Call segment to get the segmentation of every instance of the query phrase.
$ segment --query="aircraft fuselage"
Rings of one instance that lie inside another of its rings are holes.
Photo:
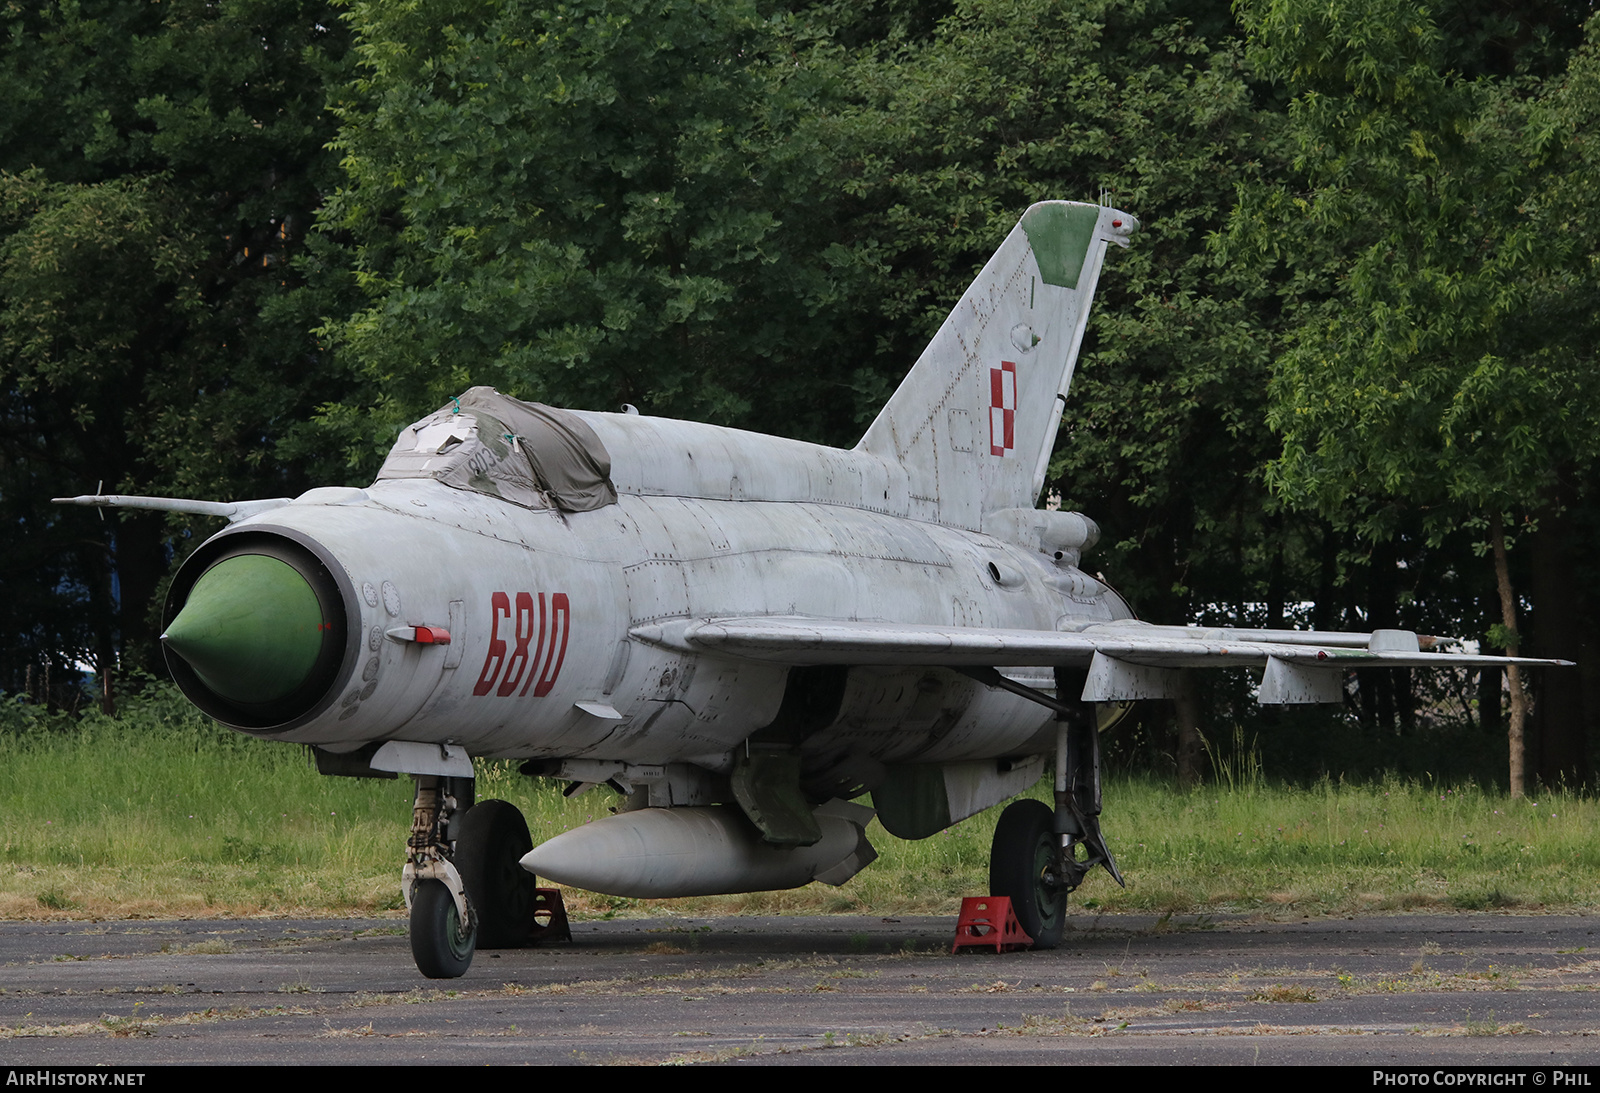
[[[339,583],[349,635],[339,677],[312,709],[282,725],[238,725],[260,735],[343,751],[380,739],[457,743],[476,755],[509,758],[599,758],[634,763],[692,762],[716,769],[730,750],[776,715],[788,669],[681,652],[629,638],[633,628],[672,619],[770,615],[1036,630],[1056,630],[1059,620],[1109,620],[1126,614],[1115,594],[1077,569],[983,534],[835,503],[621,495],[616,504],[585,513],[529,508],[422,479],[390,479],[363,490],[324,489],[229,529],[208,545],[213,549],[239,535],[285,535],[315,546]],[[852,670],[837,721],[807,742],[814,753],[844,740],[879,763],[939,762],[1027,753],[1050,711],[943,669],[883,667]],[[417,626],[448,630],[449,645],[397,639],[389,632]]]

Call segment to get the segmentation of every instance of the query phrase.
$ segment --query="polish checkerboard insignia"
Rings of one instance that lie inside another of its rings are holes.
[[[1000,367],[990,369],[991,404],[990,409],[990,447],[992,456],[1007,458],[1015,457],[1015,422],[1017,402],[1016,363],[1002,360]]]

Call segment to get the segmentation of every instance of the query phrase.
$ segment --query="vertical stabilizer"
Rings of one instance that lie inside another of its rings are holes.
[[[857,449],[900,462],[909,474],[913,517],[977,530],[988,511],[1034,507],[1039,496],[1108,242],[1124,246],[1139,222],[1129,214],[1097,205],[1055,201],[1032,205],[979,275],[860,442]]]

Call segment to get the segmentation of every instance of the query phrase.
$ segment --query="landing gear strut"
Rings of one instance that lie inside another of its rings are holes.
[[[1068,891],[1074,890],[1097,864],[1104,867],[1119,885],[1126,886],[1100,830],[1101,798],[1099,731],[1095,704],[1074,701],[1058,714],[1053,830],[1060,838],[1061,852],[1058,860],[1060,879]],[[1057,695],[1081,693],[1085,673],[1056,669]]]
[[[1104,866],[1120,886],[1124,882],[1100,831],[1099,732],[1094,704],[1070,701],[1066,696],[1082,692],[1082,673],[1056,669],[1058,723],[1055,780],[1055,809],[1033,799],[1014,802],[1005,809],[996,828],[991,857],[991,895],[1009,897],[1022,929],[1034,939],[1034,948],[1051,949],[1059,945],[1064,929],[1067,897],[1096,865]]]
[[[416,788],[412,829],[407,848],[407,860],[402,873],[402,884],[410,915],[410,940],[415,963],[425,977],[438,979],[460,977],[470,968],[476,944],[477,918],[460,872],[455,865],[451,835],[452,820],[472,806],[473,779],[415,774]]]

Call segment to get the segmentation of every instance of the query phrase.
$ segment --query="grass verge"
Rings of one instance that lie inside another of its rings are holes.
[[[0,791],[0,918],[259,915],[372,915],[401,910],[397,869],[409,816],[410,780],[363,781],[318,777],[301,748],[251,739],[205,722],[172,693],[158,690],[119,720],[90,715],[68,732],[23,721],[15,705],[0,712],[0,762],[8,774]],[[1397,780],[1353,786],[1331,781],[1305,787],[1273,785],[1256,776],[1182,794],[1151,778],[1116,778],[1106,785],[1104,826],[1129,886],[1124,890],[1097,873],[1073,896],[1077,910],[1172,913],[1250,910],[1311,914],[1417,910],[1593,910],[1600,902],[1600,801],[1574,793],[1542,793],[1518,802],[1480,788]],[[961,896],[986,892],[988,850],[998,808],[932,838],[908,843],[871,827],[880,860],[839,890],[816,884],[795,891],[647,902],[572,892],[568,906],[583,914],[788,912],[953,913]],[[481,763],[479,797],[507,799],[523,809],[536,842],[607,815],[616,798],[602,789],[568,800],[552,785],[519,777],[512,763]]]

